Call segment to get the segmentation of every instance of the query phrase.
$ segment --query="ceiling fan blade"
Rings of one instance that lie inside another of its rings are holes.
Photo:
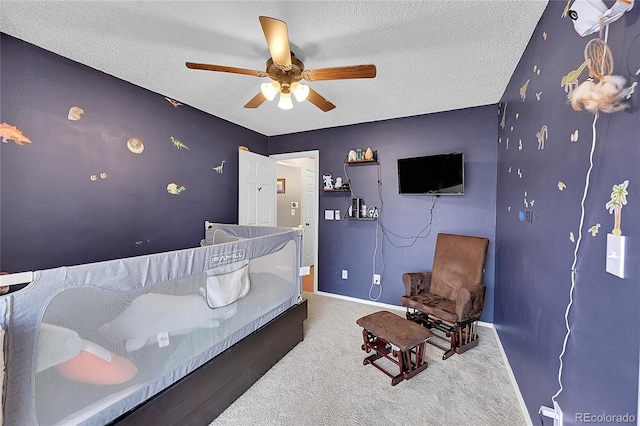
[[[225,72],[230,73],[247,75],[259,77],[266,77],[267,75],[265,72],[247,69],[234,67],[223,66],[221,65],[205,64],[186,62],[186,66],[191,69],[195,69],[211,71]]]
[[[309,89],[309,93],[307,99],[310,102],[322,110],[322,111],[327,112],[335,108],[335,105],[327,100],[317,92],[310,88]]]
[[[375,78],[377,71],[375,65],[371,64],[366,65],[361,65],[326,68],[311,70],[307,70],[303,71],[303,78],[309,81],[338,80],[344,79]]]
[[[291,53],[289,43],[288,32],[286,23],[277,19],[264,16],[260,16],[259,18],[267,43],[272,58],[275,63],[287,69],[291,69]]]
[[[258,92],[258,94],[253,98],[246,104],[245,104],[244,108],[256,108],[260,106],[266,99],[262,93],[263,92]]]

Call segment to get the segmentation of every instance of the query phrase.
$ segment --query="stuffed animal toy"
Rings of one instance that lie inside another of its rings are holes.
[[[60,375],[70,380],[83,383],[106,385],[112,385],[127,382],[136,376],[138,370],[131,361],[108,350],[92,342],[83,339],[73,330],[63,327],[47,323],[42,323],[39,329],[36,359],[36,373],[40,372],[53,367]]]
[[[203,295],[187,295],[183,296],[151,293],[138,296],[123,312],[110,322],[100,327],[99,332],[102,336],[113,342],[125,342],[125,347],[127,352],[135,351],[147,345],[162,344],[159,339],[174,336],[187,334],[197,328],[214,328],[220,326],[220,321],[231,317],[236,313],[237,307],[236,303],[215,309],[210,309]]]

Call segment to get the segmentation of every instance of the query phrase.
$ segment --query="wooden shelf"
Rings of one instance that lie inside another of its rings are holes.
[[[373,151],[374,154],[373,159],[369,160],[363,160],[349,161],[345,159],[344,163],[350,165],[355,165],[374,164],[378,164],[377,157],[377,151]]]
[[[349,192],[349,189],[322,189],[321,192],[335,192],[344,193]]]
[[[378,219],[376,218],[368,218],[370,217],[364,218],[347,217],[344,219],[348,220],[365,221],[374,221]]]

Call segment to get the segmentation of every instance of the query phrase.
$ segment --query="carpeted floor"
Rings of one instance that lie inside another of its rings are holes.
[[[427,345],[427,360],[429,367],[410,380],[391,386],[391,379],[372,366],[362,366],[362,360],[367,354],[361,350],[362,338],[361,329],[356,323],[357,318],[382,309],[374,306],[308,293],[304,293],[309,302],[309,317],[305,322],[305,339],[299,344],[213,422],[210,426],[241,425],[396,425],[404,424],[425,425],[504,425],[517,426],[526,424],[492,329],[480,326],[480,341],[477,347],[462,355],[455,355],[446,361],[442,360],[442,351],[432,345]],[[383,359],[388,370],[395,374],[398,367]]]

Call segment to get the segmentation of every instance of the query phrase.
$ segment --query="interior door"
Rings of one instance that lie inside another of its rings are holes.
[[[303,206],[303,219],[305,227],[303,237],[303,255],[302,266],[310,266],[314,264],[316,223],[316,215],[315,213],[317,209],[316,204],[317,195],[316,182],[316,174],[315,170],[305,168],[302,169],[303,185],[303,195],[304,199]]]
[[[251,152],[239,150],[239,172],[238,225],[269,226],[277,226],[277,210],[276,171],[277,164],[276,160]]]

